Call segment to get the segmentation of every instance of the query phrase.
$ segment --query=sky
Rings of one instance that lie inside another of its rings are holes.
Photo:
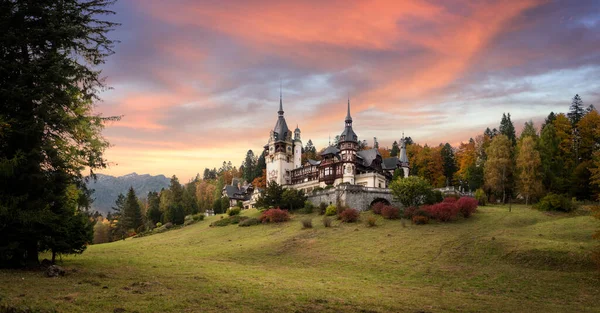
[[[510,113],[517,130],[529,119],[539,124],[549,112],[566,112],[574,95],[579,93],[585,105],[594,104],[600,108],[600,1],[582,0],[485,0],[481,1],[437,0],[354,1],[348,0],[315,1],[242,0],[238,1],[158,0],[121,0],[110,8],[117,13],[108,19],[122,23],[107,36],[120,41],[101,69],[110,90],[102,92],[95,110],[105,116],[122,115],[121,121],[108,123],[102,135],[113,145],[104,153],[110,166],[98,172],[117,176],[130,173],[176,175],[184,183],[206,168],[219,168],[224,160],[239,166],[249,149],[260,154],[276,122],[281,88],[286,121],[292,129],[299,125],[304,145],[310,138],[319,150],[343,130],[348,98],[357,135],[371,144],[376,136],[380,145],[389,147],[404,134],[420,144],[436,145],[447,142],[456,145],[480,134],[487,127],[498,127],[503,112]]]

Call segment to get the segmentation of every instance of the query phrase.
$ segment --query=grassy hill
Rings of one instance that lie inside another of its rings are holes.
[[[212,217],[197,224],[160,234],[113,243],[92,246],[82,255],[65,258],[62,265],[70,271],[66,277],[45,278],[38,272],[16,271],[0,271],[0,303],[40,309],[55,308],[61,312],[359,312],[599,312],[600,276],[589,259],[590,250],[597,244],[590,237],[599,224],[588,215],[550,215],[523,207],[516,207],[509,213],[507,207],[482,207],[472,218],[445,224],[413,225],[396,221],[380,220],[377,227],[369,228],[364,224],[334,224],[333,228],[324,228],[318,215],[312,215],[315,228],[302,230],[299,222],[305,215],[296,215],[291,222],[279,225],[209,227],[210,222],[220,217]],[[249,210],[245,215],[258,215],[256,211]]]

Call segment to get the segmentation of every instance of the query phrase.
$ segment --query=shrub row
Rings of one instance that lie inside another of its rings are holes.
[[[539,210],[546,211],[555,211],[570,212],[574,210],[575,206],[570,198],[566,196],[553,193],[549,193],[539,201],[534,207]]]

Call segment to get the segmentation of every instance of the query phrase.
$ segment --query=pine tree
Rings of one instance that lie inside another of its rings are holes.
[[[516,145],[516,134],[515,129],[510,117],[510,113],[506,114],[503,113],[503,114],[499,128],[499,133],[505,135],[510,141],[513,147]]]
[[[102,20],[103,16],[113,14],[107,7],[115,1],[109,0],[79,0],[45,1],[11,0],[0,3],[0,125],[0,166],[3,175],[0,179],[0,239],[0,266],[38,266],[38,251],[48,249],[41,241],[50,236],[73,249],[60,250],[81,253],[86,246],[78,247],[74,236],[85,236],[87,226],[73,222],[72,216],[82,216],[85,212],[74,212],[67,195],[69,186],[84,187],[82,169],[87,168],[92,172],[107,165],[102,155],[109,143],[101,135],[105,119],[93,112],[94,103],[104,86],[98,67],[112,52],[113,42],[105,36],[116,24]],[[87,197],[88,193],[81,193],[81,197]],[[69,231],[56,232],[57,228]]]
[[[394,141],[392,145],[392,148],[390,154],[391,157],[397,157],[399,154],[400,149],[399,148],[397,141]]]
[[[443,172],[448,181],[447,185],[452,183],[453,178],[454,174],[457,170],[456,160],[453,149],[448,142],[441,148],[441,155],[443,163]]]
[[[547,125],[552,124],[556,118],[556,116],[554,112],[550,112],[548,116],[546,118],[543,125],[542,125],[541,129],[542,129]]]
[[[149,192],[147,198],[148,204],[147,219],[153,223],[154,225],[162,220],[162,213],[160,210],[160,200],[159,196],[157,192]]]
[[[262,154],[258,157],[257,163],[256,161],[255,171],[253,175],[255,178],[263,175],[263,170],[266,170],[266,162],[265,158],[264,153],[260,153]]]
[[[174,175],[173,175],[170,181],[169,191],[170,190],[171,191],[172,203],[174,204],[183,205],[183,187],[179,182],[178,178]]]
[[[127,230],[132,229],[137,231],[143,224],[141,209],[138,199],[133,188],[134,187],[130,187],[126,196],[121,218],[119,221],[122,225],[122,228]]]
[[[567,115],[573,127],[575,127],[585,114],[583,102],[578,94],[577,94],[572,98],[572,103],[569,109],[569,113]]]
[[[244,170],[242,171],[242,175],[243,179],[247,182],[252,182],[257,172],[255,168],[256,168],[257,164],[257,159],[254,154],[253,150],[248,150],[245,157],[243,164]]]

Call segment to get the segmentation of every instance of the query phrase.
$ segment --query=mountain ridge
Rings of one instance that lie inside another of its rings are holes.
[[[90,189],[94,190],[92,197],[93,201],[91,207],[92,211],[98,211],[106,215],[114,204],[119,194],[126,194],[129,188],[132,186],[138,198],[145,198],[150,191],[159,191],[163,188],[168,188],[171,180],[162,174],[153,176],[149,174],[138,174],[134,172],[125,175],[116,177],[111,175],[101,174],[96,174],[96,179],[89,179],[86,185]]]

